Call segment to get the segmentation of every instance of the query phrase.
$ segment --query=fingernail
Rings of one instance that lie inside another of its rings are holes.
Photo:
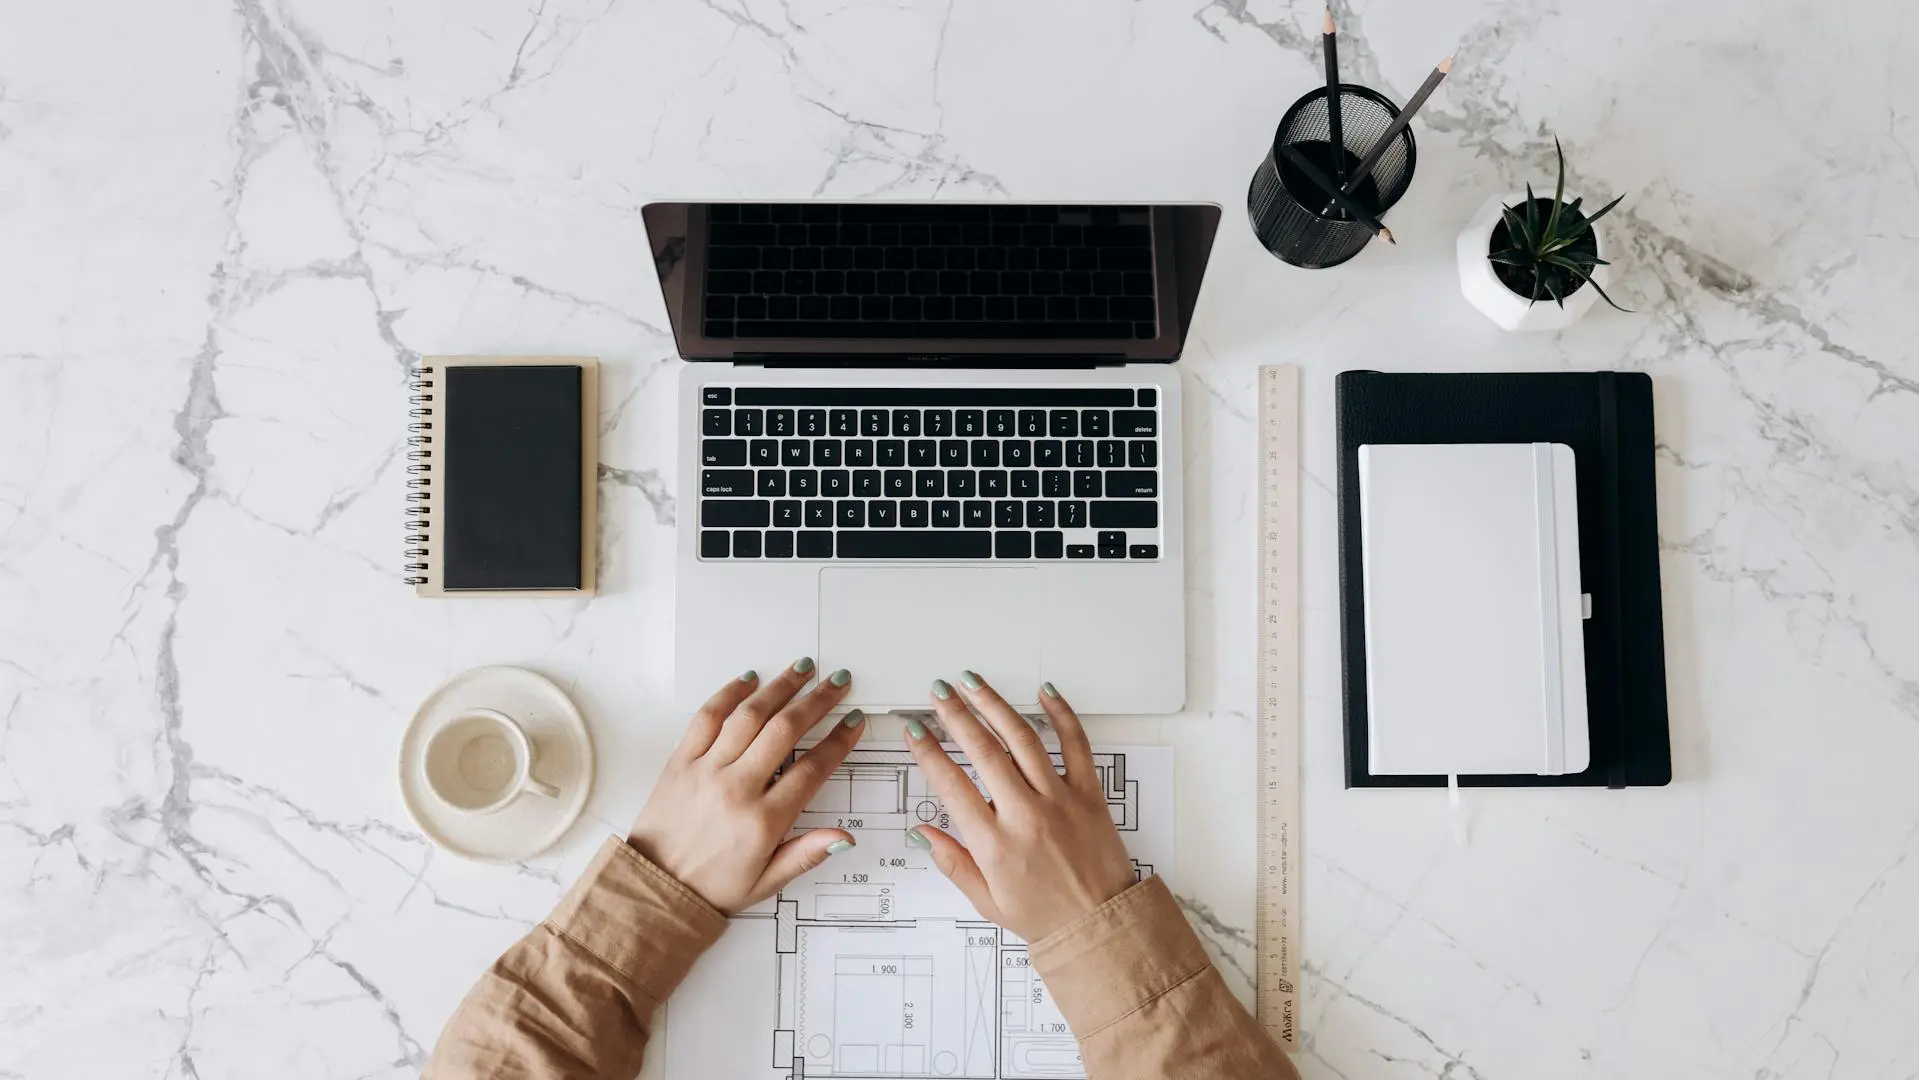
[[[836,671],[830,676],[829,680],[831,684],[837,687],[844,687],[850,682],[851,676],[849,670],[843,668]]]
[[[922,722],[913,718],[906,718],[905,725],[911,739],[922,739],[927,737],[927,730]]]
[[[906,839],[909,845],[925,850],[931,851],[931,841],[921,832],[916,828],[907,830]]]
[[[792,667],[795,672],[802,674],[810,673],[813,670],[815,665],[813,659],[809,657],[803,657],[793,663]]]
[[[983,685],[983,681],[977,673],[969,670],[965,670],[961,672],[961,682],[969,689],[975,690],[980,689]]]
[[[858,709],[854,709],[845,715],[841,723],[843,727],[850,728],[856,728],[861,726],[864,722],[865,718],[862,710]]]
[[[1041,689],[1046,696],[1057,699],[1061,696],[1052,683],[1049,681],[1042,684]]]
[[[758,677],[756,671],[750,669],[739,675],[739,682],[748,683],[755,681]]]
[[[952,690],[951,685],[942,679],[935,679],[931,685],[931,690],[935,697],[941,700],[946,700],[950,698]]]
[[[826,850],[829,855],[836,855],[852,849],[855,846],[853,841],[847,840],[838,840],[828,845]]]

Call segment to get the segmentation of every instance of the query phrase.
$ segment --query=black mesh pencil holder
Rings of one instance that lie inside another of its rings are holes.
[[[1398,107],[1370,88],[1341,83],[1343,167],[1336,161],[1330,139],[1326,91],[1323,86],[1298,99],[1285,113],[1275,133],[1274,141],[1255,173],[1248,192],[1248,213],[1257,238],[1271,253],[1291,264],[1309,269],[1335,266],[1353,257],[1375,237],[1375,230],[1332,205],[1324,190],[1282,154],[1284,147],[1291,146],[1329,178],[1356,173],[1363,157],[1394,120]],[[1378,219],[1401,198],[1411,182],[1417,154],[1410,126],[1395,136],[1392,143],[1370,168],[1348,198]]]

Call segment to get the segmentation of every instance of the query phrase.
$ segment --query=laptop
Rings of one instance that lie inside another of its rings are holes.
[[[822,674],[845,666],[856,676],[844,708],[926,710],[930,680],[975,669],[1018,708],[1037,708],[1040,684],[1051,681],[1084,713],[1152,714],[1179,711],[1185,699],[1184,565],[1180,381],[1170,366],[1180,356],[1220,218],[1216,204],[703,203],[651,203],[642,216],[683,368],[677,550],[676,701],[689,711],[744,668],[773,673],[800,656],[814,656]]]

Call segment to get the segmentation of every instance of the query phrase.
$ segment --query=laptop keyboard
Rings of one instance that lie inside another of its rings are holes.
[[[1001,206],[845,204],[716,204],[709,208],[703,330],[709,339],[799,337],[1147,340],[1157,335],[1151,213],[1146,207]]]
[[[1153,560],[1160,557],[1161,504],[1160,405],[1156,389],[1125,387],[828,388],[707,386],[702,389],[699,553],[702,559],[921,560]]]

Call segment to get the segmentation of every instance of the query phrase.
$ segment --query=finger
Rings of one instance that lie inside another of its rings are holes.
[[[957,886],[984,919],[997,923],[1003,920],[982,872],[968,849],[952,836],[932,825],[922,825],[907,831],[908,843],[928,847],[936,867]]]
[[[710,749],[718,735],[725,720],[744,699],[758,686],[759,679],[756,671],[748,670],[716,691],[693,716],[675,754],[680,760],[692,760],[700,757]]]
[[[951,685],[942,680],[935,680],[932,687],[935,709],[946,731],[965,753],[995,800],[1017,799],[1033,790],[999,740],[978,721]]]
[[[775,848],[764,871],[751,890],[747,906],[765,899],[782,889],[803,873],[818,867],[831,856],[851,849],[856,844],[853,835],[841,829],[816,829],[783,842]]]
[[[740,755],[739,765],[769,777],[789,756],[801,738],[814,728],[850,691],[851,674],[845,669],[839,669],[805,693],[794,699],[764,726],[748,748]]]
[[[778,812],[796,817],[810,802],[863,736],[866,718],[861,710],[855,709],[845,715],[826,737],[809,749],[785,770],[769,791],[769,799]]]
[[[1059,771],[1034,726],[1012,708],[994,688],[975,672],[968,670],[961,673],[962,690],[972,706],[999,737],[1029,785],[1037,791],[1055,790],[1060,784]]]
[[[1070,705],[1049,681],[1041,685],[1040,702],[1059,737],[1061,752],[1065,765],[1065,776],[1069,784],[1089,790],[1099,788],[1097,771],[1093,761],[1089,738],[1080,720]]]
[[[804,686],[814,669],[814,661],[809,657],[802,657],[763,684],[743,702],[738,705],[725,720],[707,756],[718,764],[729,764],[736,760],[754,740],[762,729]]]
[[[938,797],[962,830],[977,837],[993,826],[993,812],[971,778],[916,718],[906,720],[906,742],[930,789]]]

